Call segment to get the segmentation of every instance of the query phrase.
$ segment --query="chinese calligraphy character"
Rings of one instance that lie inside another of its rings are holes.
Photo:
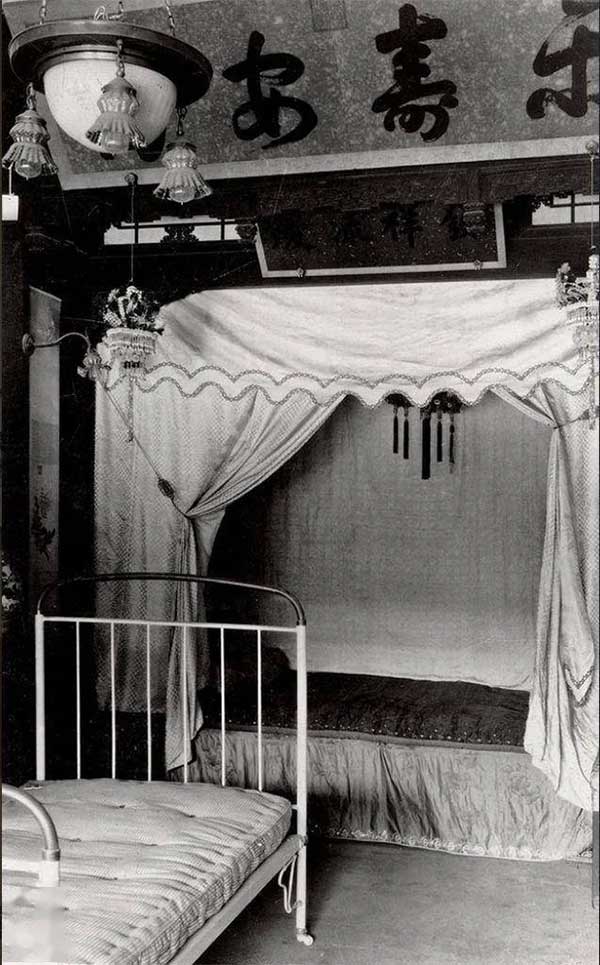
[[[538,77],[547,77],[564,68],[571,68],[571,86],[557,90],[545,87],[535,90],[528,99],[526,107],[527,113],[532,119],[544,118],[547,105],[554,103],[562,111],[572,117],[581,117],[586,114],[589,102],[599,103],[599,95],[597,90],[588,94],[588,78],[587,74],[588,60],[598,56],[598,45],[600,34],[589,29],[581,20],[600,8],[600,3],[588,0],[563,0],[562,6],[566,15],[560,24],[543,43],[533,62],[533,70]],[[572,32],[570,44],[552,52],[548,51],[558,33],[577,24]]]
[[[406,235],[409,248],[415,248],[416,234],[422,231],[420,223],[416,204],[404,204],[390,209],[384,217],[382,221],[384,235],[389,235],[394,242],[398,243],[402,234]]]
[[[448,234],[450,241],[457,241],[465,237],[467,233],[464,222],[464,210],[462,205],[458,204],[446,205],[446,210],[440,225],[447,225]]]
[[[271,233],[274,237],[277,248],[288,250],[293,249],[301,249],[305,251],[310,251],[314,249],[314,245],[307,241],[305,237],[305,231],[302,225],[300,212],[296,210],[292,210],[277,215],[275,218],[269,219],[271,223]]]
[[[228,80],[235,83],[246,80],[249,99],[234,111],[232,122],[235,134],[240,140],[252,140],[264,133],[272,140],[261,146],[265,149],[301,140],[313,130],[318,120],[316,113],[308,103],[298,98],[283,95],[277,88],[291,84],[303,74],[304,66],[301,60],[293,55],[285,53],[261,54],[265,39],[257,30],[250,34],[246,59],[224,70],[222,75]],[[282,135],[282,120],[289,120],[290,115],[295,115],[295,125]],[[247,118],[255,118],[248,123]]]
[[[367,241],[367,236],[363,222],[363,215],[356,212],[349,212],[344,214],[341,220],[337,225],[334,231],[333,238],[334,243],[341,245],[351,245],[356,242]]]
[[[431,70],[425,62],[432,50],[424,41],[444,38],[448,31],[443,20],[418,13],[412,4],[405,4],[399,8],[399,28],[376,36],[375,40],[378,53],[390,53],[393,49],[398,51],[392,58],[394,83],[385,93],[376,98],[372,105],[372,112],[377,113],[385,112],[384,126],[387,131],[394,131],[395,123],[407,133],[414,133],[421,130],[429,114],[433,116],[434,124],[420,136],[425,141],[435,141],[446,132],[449,124],[449,110],[458,107],[455,84],[447,80],[423,83],[423,79],[430,75]],[[421,104],[414,101],[440,96],[437,104]]]

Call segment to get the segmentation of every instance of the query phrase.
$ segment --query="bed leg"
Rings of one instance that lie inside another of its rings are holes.
[[[314,940],[312,935],[307,932],[307,849],[305,843],[298,853],[296,907],[296,934],[297,940],[303,944],[308,946],[312,945]]]

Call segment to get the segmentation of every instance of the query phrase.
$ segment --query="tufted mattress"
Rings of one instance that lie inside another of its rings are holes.
[[[60,887],[48,889],[33,888],[31,875],[3,871],[3,962],[60,962],[87,965],[159,965],[169,962],[185,941],[225,904],[252,872],[281,844],[289,829],[292,816],[289,802],[273,794],[202,784],[146,783],[130,781],[86,780],[34,783],[26,787],[49,811],[56,824],[62,851]],[[43,839],[32,816],[12,801],[3,806],[3,856],[38,860]]]

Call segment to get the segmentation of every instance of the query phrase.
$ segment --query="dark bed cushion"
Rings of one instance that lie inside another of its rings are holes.
[[[336,731],[419,740],[448,741],[489,745],[522,746],[530,696],[527,692],[494,688],[474,683],[429,681],[342,673],[308,673],[308,726],[311,731]],[[275,728],[295,727],[295,675],[293,671],[282,672],[263,689],[263,726]],[[256,687],[248,688],[247,683],[242,687],[231,686],[226,693],[226,714],[228,727],[256,727]],[[199,695],[207,726],[220,726],[219,695],[208,688]]]

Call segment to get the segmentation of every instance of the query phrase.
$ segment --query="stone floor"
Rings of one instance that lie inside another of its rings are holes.
[[[198,965],[308,965],[315,962],[330,965],[550,965],[598,965],[598,913],[591,908],[591,864],[581,863],[535,863],[465,857],[383,845],[348,842],[323,842],[313,846],[310,857],[309,925],[315,941],[310,949],[296,943],[293,920],[284,914],[275,883],[262,893],[199,960]]]

